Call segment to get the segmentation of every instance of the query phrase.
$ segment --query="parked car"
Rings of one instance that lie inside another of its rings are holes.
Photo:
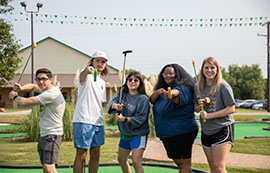
[[[235,99],[235,107],[237,108],[241,108],[239,107],[243,104],[244,100]]]
[[[252,109],[257,110],[263,110],[263,108],[264,110],[263,103],[257,103],[259,104],[254,104],[252,107]]]
[[[244,108],[251,108],[252,104],[257,101],[253,99],[247,99],[249,100],[245,100],[244,103],[239,107]]]

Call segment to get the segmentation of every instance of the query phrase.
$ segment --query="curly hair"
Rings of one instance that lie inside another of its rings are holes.
[[[189,88],[192,93],[194,92],[194,90],[195,80],[188,74],[184,68],[177,64],[168,64],[163,67],[158,76],[158,80],[156,86],[155,85],[154,90],[157,90],[161,88],[167,89],[169,86],[164,80],[163,75],[162,75],[166,68],[169,67],[173,67],[175,72],[175,80],[171,87],[173,87],[173,88],[177,86],[184,85],[188,88]]]

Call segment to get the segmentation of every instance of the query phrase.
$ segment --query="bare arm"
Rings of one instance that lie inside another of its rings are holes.
[[[17,92],[12,90],[9,94],[9,97],[14,100],[14,101],[20,105],[24,105],[22,106],[29,105],[33,105],[40,104],[40,101],[36,98],[38,97],[33,96],[33,97],[26,98],[18,96],[18,93]]]
[[[235,105],[233,104],[231,105],[230,105],[223,109],[219,111],[211,113],[206,113],[205,111],[201,111],[200,114],[201,115],[203,119],[212,119],[217,118],[224,117],[228,115],[233,114],[235,111]]]
[[[34,90],[35,92],[39,92],[39,93],[43,91],[38,87],[38,85],[36,84],[31,84],[33,83],[26,84],[22,86],[18,83],[15,83],[13,89],[13,90],[18,91],[29,91]]]
[[[33,96],[33,97],[26,98],[18,96],[14,101],[20,105],[24,106],[29,105],[35,105],[40,104],[40,101],[36,98],[38,97]]]
[[[173,90],[171,91],[172,93],[172,98],[171,99],[174,103],[179,104],[180,100],[179,91],[177,90]]]
[[[80,82],[85,82],[88,74],[92,74],[92,73],[94,69],[92,66],[87,66],[80,74]]]
[[[161,94],[162,96],[165,91],[163,88],[161,88],[153,92],[151,96],[150,95],[149,100],[152,104],[156,104],[155,103]]]

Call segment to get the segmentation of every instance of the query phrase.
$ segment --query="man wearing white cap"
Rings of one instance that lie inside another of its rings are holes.
[[[81,72],[79,76],[78,89],[78,96],[73,118],[74,147],[76,148],[76,156],[74,162],[74,166],[73,170],[75,173],[83,171],[83,164],[85,160],[87,153],[88,148],[90,152],[89,167],[88,165],[89,172],[97,172],[99,163],[100,151],[100,146],[104,144],[104,128],[103,119],[102,102],[106,102],[106,87],[105,82],[100,76],[104,76],[108,74],[107,63],[108,59],[106,53],[101,51],[96,51],[93,55],[87,66]]]

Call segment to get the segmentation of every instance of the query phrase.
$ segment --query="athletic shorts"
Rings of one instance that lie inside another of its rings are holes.
[[[234,138],[234,124],[233,124],[226,126],[221,129],[221,130],[216,133],[212,135],[206,135],[202,132],[201,140],[203,147],[208,148],[214,146],[221,145],[227,143],[231,143],[233,146]]]
[[[147,144],[148,137],[147,135],[145,136],[140,136],[133,138],[130,140],[126,140],[120,139],[119,146],[119,147],[124,149],[127,150],[142,149],[140,148],[145,149]]]
[[[168,158],[175,159],[187,159],[191,158],[192,154],[192,146],[196,137],[198,133],[198,130],[184,134],[179,135],[166,138],[161,138],[161,142],[162,141],[167,153]]]
[[[37,149],[39,154],[41,163],[44,164],[44,163],[49,164],[57,164],[58,158],[58,154],[60,147],[61,144],[63,139],[63,135],[51,135],[52,134],[42,137],[39,138]]]
[[[73,127],[74,143],[74,147],[76,148],[89,149],[93,147],[97,147],[102,145],[105,143],[104,134],[104,126],[98,126],[85,123],[81,123],[75,122],[74,124],[73,122]]]

